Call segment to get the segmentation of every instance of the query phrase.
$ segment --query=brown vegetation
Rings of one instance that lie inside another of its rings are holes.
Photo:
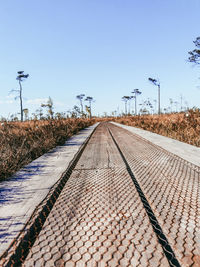
[[[172,114],[154,115],[147,115],[127,117],[118,118],[114,119],[114,121],[127,125],[136,127],[169,137],[195,146],[200,147],[200,110],[196,109],[197,110],[190,110],[186,112]]]
[[[80,130],[93,124],[97,119],[61,119],[57,120],[32,121],[22,122],[2,122],[0,125],[0,180],[3,180],[11,175],[22,167],[51,149],[57,145],[61,145],[71,136]],[[106,121],[111,120],[120,123],[140,128],[184,142],[200,147],[200,110],[190,110],[185,113],[155,115],[130,116],[114,118],[112,117],[98,119],[98,121]]]
[[[68,138],[82,129],[93,124],[96,121],[87,119],[62,119],[58,120],[52,120],[19,122],[2,122],[0,125],[0,180],[3,180],[11,175],[22,167],[51,149],[57,145],[63,144],[66,140]]]

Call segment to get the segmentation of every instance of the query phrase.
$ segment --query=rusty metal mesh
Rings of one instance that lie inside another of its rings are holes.
[[[111,129],[113,134],[143,191],[161,226],[163,231],[167,237],[169,242],[173,249],[177,258],[181,264],[181,266],[200,266],[200,168],[159,147],[148,142],[136,135],[115,126],[109,126]]]
[[[72,175],[57,201],[24,264],[24,266],[129,266],[168,266],[167,260],[153,230],[136,190],[131,180],[124,167],[116,169],[98,170],[74,170]]]
[[[35,243],[31,243],[31,238],[26,240],[22,248],[27,246],[29,253],[25,261],[22,251],[18,254],[19,260],[25,266],[141,266],[173,266],[166,258],[163,249],[159,243],[156,235],[140,197],[136,188],[133,183],[120,154],[109,133],[107,126],[111,130],[112,134],[132,171],[143,193],[177,258],[182,266],[200,266],[200,205],[199,190],[200,168],[183,160],[176,156],[125,130],[110,124],[103,124],[98,127],[85,148],[80,158],[71,170],[72,174],[67,183],[57,187],[47,201],[40,205],[29,223],[30,227],[33,220],[37,219],[36,227],[32,229],[32,234],[37,237]],[[40,215],[46,209],[47,213]]]

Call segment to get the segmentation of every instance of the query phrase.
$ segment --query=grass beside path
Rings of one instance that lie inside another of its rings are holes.
[[[132,126],[146,130],[165,136],[187,143],[195,146],[200,147],[200,110],[196,109],[194,110],[192,109],[185,112],[168,114],[156,115],[129,116],[116,118],[113,121],[126,125]]]
[[[4,122],[0,124],[0,181],[4,180],[10,176],[24,166],[48,151],[58,145],[62,145],[67,139],[78,132],[78,131],[95,123],[95,120],[83,119],[61,119],[57,120],[32,121],[20,122]]]

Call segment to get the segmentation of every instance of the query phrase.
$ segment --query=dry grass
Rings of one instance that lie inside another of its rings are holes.
[[[114,119],[114,121],[127,125],[136,127],[169,137],[186,143],[200,147],[200,110],[196,109],[197,110],[190,110],[185,113],[168,114],[157,116],[159,115],[147,115],[132,117],[126,117],[118,118]]]
[[[51,149],[57,145],[63,144],[68,138],[82,129],[93,124],[97,120],[79,119],[60,119],[62,120],[33,121],[21,123],[22,122],[5,122],[0,125],[0,180],[3,180],[11,175],[22,167]],[[148,115],[128,117],[112,118],[107,118],[97,119],[100,121],[112,120],[124,124],[140,128],[179,140],[180,141],[200,147],[200,110],[190,110],[186,113],[182,113],[161,115]]]
[[[7,122],[1,123],[0,128],[0,180],[3,180],[11,175],[22,167],[51,149],[57,145],[63,144],[66,140],[68,138],[82,129],[93,124],[96,121],[85,119],[61,119],[59,120],[38,121],[22,122]]]

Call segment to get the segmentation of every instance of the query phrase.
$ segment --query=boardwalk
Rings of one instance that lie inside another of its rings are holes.
[[[5,266],[18,265],[29,266],[113,266],[200,266],[200,168],[126,130],[109,123],[102,123],[97,128],[71,168],[70,173],[62,183],[62,190],[57,188],[53,198],[49,195],[42,205],[36,210],[28,224],[24,235],[7,256],[1,259],[1,264]],[[44,209],[47,217],[41,215]]]

